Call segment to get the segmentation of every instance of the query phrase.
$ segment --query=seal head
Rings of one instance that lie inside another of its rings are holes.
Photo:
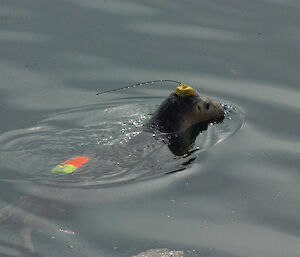
[[[176,155],[182,155],[188,153],[191,146],[194,142],[199,133],[207,129],[209,123],[222,121],[224,117],[224,109],[220,104],[196,93],[194,89],[182,83],[181,86],[177,87],[175,91],[161,104],[150,120],[148,124],[152,131],[158,131],[166,134],[168,139],[167,143],[171,151]]]
[[[175,92],[171,93],[169,97],[162,103],[154,114],[150,121],[150,125],[156,127],[160,131],[166,133],[183,132],[189,128],[197,124],[205,122],[209,123],[215,121],[222,120],[224,116],[224,109],[220,104],[209,99],[196,93],[193,88],[183,84],[176,88]]]

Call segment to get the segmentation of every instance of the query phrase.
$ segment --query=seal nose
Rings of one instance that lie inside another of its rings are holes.
[[[221,104],[217,102],[213,102],[214,105],[218,112],[218,115],[219,117],[224,116],[225,112],[224,109]]]

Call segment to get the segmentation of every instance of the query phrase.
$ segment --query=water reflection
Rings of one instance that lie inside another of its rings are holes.
[[[48,37],[42,34],[30,33],[31,32],[14,31],[4,30],[0,30],[0,41],[16,41],[20,43],[33,43],[48,42],[49,40],[49,38]]]
[[[238,42],[248,40],[251,38],[239,33],[235,33],[232,31],[227,31],[223,29],[222,30],[214,28],[203,27],[198,25],[199,26],[177,24],[163,23],[156,23],[152,21],[151,22],[145,23],[141,22],[137,23],[129,24],[125,27],[143,34],[159,36],[163,38],[166,37],[166,38],[173,37],[178,39],[183,38],[196,39],[222,41],[220,42],[229,41]]]
[[[129,15],[134,16],[132,17],[139,16],[152,15],[158,12],[158,10],[153,8],[152,8],[146,4],[145,4],[138,2],[133,3],[129,2],[125,2],[117,0],[111,1],[103,1],[87,0],[83,2],[84,1],[76,0],[67,0],[73,4],[83,7],[87,8],[91,8],[93,10],[98,10],[104,12],[120,15],[125,15],[123,16]]]

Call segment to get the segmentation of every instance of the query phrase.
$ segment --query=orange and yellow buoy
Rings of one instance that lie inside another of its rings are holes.
[[[89,157],[85,156],[78,156],[76,157],[65,161],[54,167],[51,171],[53,173],[64,173],[66,174],[74,172],[77,169],[86,163],[89,159]]]

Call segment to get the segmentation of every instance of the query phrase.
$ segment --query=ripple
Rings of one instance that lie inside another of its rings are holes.
[[[226,111],[226,116],[223,122],[219,124],[211,124],[206,131],[202,132],[197,138],[194,146],[189,154],[179,157],[174,156],[160,138],[143,130],[143,126],[162,101],[162,97],[139,95],[130,96],[123,94],[110,94],[101,104],[97,104],[74,108],[53,114],[40,121],[32,128],[14,130],[0,135],[1,166],[22,174],[22,179],[49,186],[80,187],[90,187],[99,186],[106,187],[152,178],[186,169],[202,153],[231,136],[242,126],[243,120],[242,114],[237,108],[224,104]],[[72,174],[65,175],[53,174],[49,171],[56,165],[72,157],[81,155],[89,156],[90,160],[87,164],[77,170]],[[2,179],[13,179],[6,174]]]

